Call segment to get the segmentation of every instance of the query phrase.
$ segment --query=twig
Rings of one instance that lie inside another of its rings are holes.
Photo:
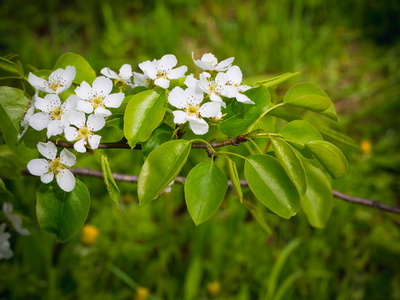
[[[387,205],[382,203],[378,201],[356,197],[345,194],[335,190],[332,191],[333,196],[342,200],[358,204],[377,208],[381,210],[393,213],[400,214],[400,208]],[[103,175],[101,171],[94,170],[86,168],[79,169],[70,169],[75,175],[88,176],[103,178]],[[138,182],[138,176],[126,175],[127,174],[111,173],[116,181],[130,182],[134,183]],[[185,177],[178,176],[175,180],[175,182],[182,182],[187,181]],[[240,184],[243,186],[248,186],[247,180],[240,180]],[[233,187],[232,182],[228,179],[228,185],[231,189]],[[30,174],[25,171],[24,174]]]

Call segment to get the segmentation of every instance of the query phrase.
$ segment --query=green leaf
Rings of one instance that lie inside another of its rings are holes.
[[[114,179],[109,165],[107,156],[105,155],[101,155],[101,165],[103,177],[106,187],[111,198],[118,206],[118,204],[120,194],[119,189]]]
[[[226,109],[222,108],[222,113],[227,115],[223,116],[223,120],[219,123],[219,127],[222,133],[232,137],[235,137],[245,133],[251,125],[253,125],[262,115],[268,108],[270,101],[270,95],[268,90],[265,86],[260,86],[260,87],[247,90],[243,94],[247,95],[255,104],[244,104],[239,102],[234,99],[227,105]]]
[[[245,162],[245,176],[251,190],[257,198],[260,201],[272,211],[283,218],[288,219],[295,215],[298,211],[300,207],[300,197],[296,187],[283,167],[278,160],[268,155],[250,155]]]
[[[38,156],[38,151],[36,147],[32,149],[27,146],[23,140],[18,140],[18,135],[21,131],[20,123],[24,115],[27,111],[27,106],[30,100],[24,96],[24,92],[18,89],[9,87],[0,87],[0,127],[5,141],[12,151],[17,154],[20,160],[24,162],[27,162]]]
[[[73,82],[79,84],[85,81],[90,84],[96,79],[96,73],[87,61],[86,59],[79,55],[74,53],[66,53],[61,56],[57,61],[54,67],[54,70],[59,69],[59,68],[64,69],[68,66],[74,66],[76,69],[76,76]]]
[[[338,144],[345,145],[351,147],[355,149],[358,149],[359,147],[358,143],[353,139],[349,137],[348,136],[328,127],[324,126],[319,126],[319,128],[318,128],[322,135],[323,135],[324,139],[337,145]]]
[[[224,197],[228,186],[228,182],[226,176],[210,161],[198,163],[190,172],[187,177],[184,188],[185,194],[185,200],[190,214],[196,226],[206,221],[216,212]]]
[[[148,140],[142,144],[142,151],[144,156],[147,157],[151,151],[158,147],[159,146],[163,143],[168,141],[171,140],[172,134],[174,130],[174,129],[167,125],[167,124],[163,123],[157,128],[153,132]]]
[[[6,194],[10,196],[11,197],[13,197],[13,194],[9,191],[7,189],[2,179],[0,177],[0,194]]]
[[[334,179],[342,176],[346,173],[348,166],[347,160],[343,153],[337,147],[330,143],[325,141],[312,141],[308,143],[307,142],[306,146]]]
[[[158,126],[162,121],[164,117],[166,109],[167,99],[165,93],[159,94],[153,90],[148,90],[135,95],[129,102],[126,108],[124,118],[124,134],[128,141],[128,143],[132,148],[135,147],[136,143],[148,140],[151,134]]]
[[[241,203],[243,202],[243,193],[242,191],[239,177],[235,162],[230,159],[231,158],[225,157],[227,158],[229,175],[234,189]]]
[[[274,87],[290,79],[299,74],[299,72],[295,72],[297,73],[286,73],[272,78],[257,82],[256,84],[261,84],[268,88]]]
[[[20,162],[19,162],[18,158],[15,153],[11,152],[11,151],[7,145],[1,145],[0,148],[0,177],[4,178],[15,179],[21,179],[22,177],[21,172],[23,168],[24,170],[25,165]]]
[[[264,230],[267,234],[269,237],[272,233],[272,231],[271,229],[265,220],[265,219],[261,213],[257,206],[256,206],[252,203],[246,200],[244,200],[243,203],[245,206],[247,208],[254,218]]]
[[[123,131],[123,123],[124,125],[123,118],[123,114],[113,114],[107,119],[106,124],[107,125],[109,125],[113,127],[122,131]]]
[[[307,216],[309,222],[311,226],[318,228],[324,228],[331,214],[333,205],[333,198],[331,186],[329,181],[323,171],[314,167],[308,163],[304,163],[304,167],[306,172],[307,180],[307,191],[303,201],[301,202],[303,210]]]
[[[6,71],[8,73],[15,74],[13,75],[18,75],[19,78],[23,78],[24,74],[23,70],[21,70],[21,67],[17,64],[9,60],[2,57],[0,57],[0,70]]]
[[[272,143],[276,158],[280,161],[295,185],[301,197],[306,193],[307,185],[306,178],[304,169],[302,164],[295,152],[290,145],[281,139],[277,139],[271,138]]]
[[[39,223],[42,229],[47,232],[55,234],[59,242],[65,242],[71,239],[82,227],[88,215],[90,204],[90,195],[86,185],[76,178],[75,188],[70,193],[61,190],[55,180],[50,184],[42,184],[37,191],[37,200],[36,211]]]
[[[333,103],[332,100],[328,108],[325,110],[321,112],[319,112],[319,114],[323,115],[334,121],[339,121],[338,117],[337,116],[335,108]]]
[[[273,107],[268,111],[268,115],[280,118],[290,122],[291,121],[296,120],[300,120],[301,116],[297,108],[286,105],[284,106],[277,106]]]
[[[140,206],[146,205],[161,193],[166,186],[177,176],[184,165],[187,159],[191,149],[191,142],[186,140],[173,140],[163,144],[152,151],[145,161],[140,172],[138,180],[138,197]]]
[[[293,86],[286,94],[284,98],[284,103],[303,108],[316,112],[320,112],[325,111],[329,107],[332,102],[325,92],[317,86],[311,83],[300,83]]]

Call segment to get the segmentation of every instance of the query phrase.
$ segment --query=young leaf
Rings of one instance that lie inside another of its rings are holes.
[[[257,206],[256,206],[252,203],[246,200],[244,200],[243,203],[245,206],[247,208],[254,218],[264,230],[267,234],[269,237],[272,233],[272,231],[268,224],[266,223],[265,219],[261,213]]]
[[[303,201],[301,202],[303,210],[307,216],[309,222],[311,226],[318,228],[324,228],[331,214],[333,203],[333,198],[331,186],[329,181],[324,173],[320,169],[316,168],[305,161],[304,166],[306,172],[307,182],[307,191]]]
[[[258,82],[257,83],[257,84],[261,84],[268,88],[274,87],[290,79],[299,74],[299,72],[295,72],[297,73],[286,73],[269,79]]]
[[[258,87],[250,89],[244,92],[255,104],[244,104],[239,102],[234,99],[227,105],[226,109],[222,109],[222,113],[226,114],[223,118],[219,125],[221,132],[229,136],[234,137],[238,136],[245,133],[250,126],[257,121],[260,117],[268,108],[270,101],[270,95],[268,89],[263,86]]]
[[[228,169],[230,178],[234,189],[241,203],[243,202],[243,193],[241,188],[239,176],[237,171],[236,164],[231,159],[227,157],[228,165]]]
[[[210,161],[198,163],[190,172],[187,177],[184,188],[185,192],[185,199],[190,215],[197,226],[207,220],[216,212],[224,197],[228,186],[228,182],[226,176]]]
[[[301,120],[301,116],[297,108],[289,106],[290,105],[287,105],[283,106],[276,106],[271,109],[268,113],[268,115],[280,118],[285,120],[289,122],[295,120]]]
[[[348,166],[347,160],[343,153],[337,147],[330,143],[325,141],[312,141],[308,143],[307,142],[306,146],[312,153],[317,159],[325,168],[332,177],[334,179],[340,177],[346,173]]]
[[[151,201],[160,194],[163,190],[179,173],[186,161],[191,149],[191,145],[190,141],[184,140],[173,140],[163,144],[152,151],[145,161],[140,172],[138,180],[138,197],[140,206],[145,205]]]
[[[250,155],[245,162],[245,176],[251,190],[257,198],[260,201],[272,211],[283,218],[288,219],[295,215],[298,211],[300,207],[300,197],[296,187],[283,167],[278,160],[268,155]]]
[[[68,66],[74,66],[76,70],[76,76],[73,82],[79,84],[85,81],[90,84],[96,79],[96,73],[87,61],[86,59],[79,55],[74,53],[66,53],[61,56],[57,61],[54,67],[54,70],[59,69],[59,68],[64,69]]]
[[[119,196],[120,194],[119,189],[114,179],[109,165],[107,156],[105,155],[101,155],[101,165],[103,177],[106,187],[111,198],[118,206]]]
[[[294,151],[289,144],[284,141],[280,139],[271,138],[271,140],[276,157],[281,163],[286,170],[288,174],[293,181],[300,195],[300,196],[304,196],[307,188],[306,178],[304,169],[302,164],[298,157]]]
[[[284,103],[303,108],[316,112],[322,112],[328,109],[328,108],[332,102],[325,92],[317,86],[311,83],[300,83],[293,86],[286,94],[284,98]]]
[[[148,90],[135,95],[129,102],[126,108],[124,116],[124,134],[128,141],[128,143],[132,148],[135,147],[136,143],[148,140],[151,134],[158,126],[162,121],[165,115],[167,99],[165,93],[159,94],[153,90]]]
[[[24,75],[23,70],[21,70],[20,66],[13,62],[9,60],[2,57],[0,57],[0,70],[6,71],[8,73],[19,76],[19,77],[23,78]]]
[[[23,140],[18,140],[18,135],[21,131],[21,127],[20,123],[24,114],[27,112],[27,106],[30,100],[24,96],[24,92],[18,89],[9,87],[0,87],[0,127],[5,141],[12,151],[18,155],[21,161],[26,162],[38,156],[37,148],[32,149],[28,147]]]
[[[36,211],[39,223],[42,229],[47,232],[55,234],[59,242],[65,242],[71,239],[82,227],[88,215],[90,204],[90,194],[85,184],[76,178],[75,188],[70,193],[61,190],[55,180],[49,184],[42,184],[37,191],[37,200]]]

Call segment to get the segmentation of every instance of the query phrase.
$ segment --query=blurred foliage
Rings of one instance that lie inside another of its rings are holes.
[[[266,212],[264,216],[274,233],[269,238],[244,207],[232,195],[226,198],[218,212],[212,219],[196,228],[190,218],[183,201],[181,185],[175,184],[172,192],[139,209],[135,184],[118,183],[121,193],[120,205],[116,207],[109,197],[102,181],[94,178],[82,178],[92,192],[92,204],[87,224],[96,227],[88,227],[67,244],[55,244],[55,238],[39,229],[35,214],[35,193],[40,179],[27,177],[20,181],[5,180],[6,186],[15,196],[0,195],[2,201],[12,201],[33,234],[29,237],[13,236],[14,259],[0,262],[0,299],[142,299],[145,295],[149,299],[400,299],[400,217],[336,200],[332,216],[325,229],[317,230],[310,227],[303,212],[288,222]],[[391,205],[400,206],[400,119],[397,115],[400,111],[400,59],[400,5],[398,1],[361,0],[336,2],[319,0],[245,1],[121,1],[46,1],[3,0],[0,6],[0,55],[18,53],[27,73],[33,68],[52,69],[59,55],[70,51],[84,55],[96,71],[107,65],[116,70],[124,63],[131,63],[135,71],[139,62],[172,53],[192,71],[191,50],[197,59],[204,53],[212,51],[220,60],[235,55],[235,63],[241,67],[250,84],[268,74],[301,71],[300,80],[316,82],[334,99],[341,122],[337,125],[311,114],[306,117],[330,129],[350,136],[362,149],[338,143],[349,158],[350,166],[348,174],[333,183],[334,188],[349,194],[378,200]],[[140,153],[133,151],[109,150],[108,155],[112,171],[137,175],[144,158]],[[100,162],[89,155],[79,160],[79,166],[100,169]],[[207,154],[199,150],[188,161],[204,160]],[[283,93],[284,85],[274,95],[275,99]],[[369,150],[365,151],[365,141],[369,141]],[[239,169],[244,164],[236,160]],[[92,235],[88,244],[88,229]],[[245,146],[239,151],[249,151]]]

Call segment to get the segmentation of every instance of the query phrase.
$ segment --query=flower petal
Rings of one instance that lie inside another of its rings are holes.
[[[255,104],[249,97],[243,94],[238,93],[236,96],[237,101],[242,103],[249,104]]]
[[[154,63],[148,60],[148,61],[143,62],[138,65],[139,67],[144,73],[147,76],[151,79],[153,80],[157,78],[157,72],[156,67]]]
[[[67,192],[71,192],[74,188],[75,186],[75,178],[71,171],[67,169],[64,169],[60,170],[56,177],[57,182],[61,189]]]
[[[124,99],[125,96],[124,93],[120,92],[119,93],[115,93],[107,96],[103,101],[103,104],[107,107],[114,108],[118,108],[121,104]]]
[[[64,80],[68,83],[72,83],[72,82],[75,78],[76,74],[76,70],[74,66],[67,66],[62,76]]]
[[[81,111],[85,113],[89,114],[93,112],[93,104],[87,101],[83,100],[79,100],[77,103],[77,108],[76,106],[77,111]]]
[[[48,172],[50,166],[49,162],[45,159],[33,159],[27,164],[27,168],[29,172],[33,175],[38,176],[40,176]]]
[[[41,113],[37,113],[32,116],[29,120],[29,125],[33,128],[38,131],[40,131],[47,127],[47,126],[51,120],[51,118],[49,114],[47,113],[43,113],[43,112]]]
[[[112,114],[111,111],[106,109],[102,107],[99,107],[95,109],[94,114],[102,117],[105,118],[111,115]]]
[[[224,85],[221,91],[221,95],[222,95],[226,97],[231,98],[236,97],[238,93],[238,89],[234,86],[230,85]]]
[[[219,63],[218,64],[215,69],[215,70],[220,71],[225,71],[232,63],[234,61],[234,57],[229,57],[231,58],[228,58],[224,60]]]
[[[163,88],[166,89],[169,87],[170,81],[167,79],[163,78],[159,78],[155,80],[154,84]]]
[[[84,153],[86,152],[86,148],[85,146],[87,142],[82,138],[80,139],[79,140],[75,142],[74,147],[74,148],[77,152]]]
[[[147,79],[145,75],[144,74],[136,73],[138,72],[133,72],[133,80],[135,85],[140,86],[145,86],[146,82],[146,78]]]
[[[43,98],[39,97],[37,97],[35,103],[35,107],[40,110],[44,112],[50,112],[52,110],[50,106],[48,101]]]
[[[105,126],[105,120],[102,116],[96,115],[89,115],[87,122],[87,127],[88,125],[89,130],[93,131],[97,131],[101,129]]]
[[[180,67],[173,69],[169,71],[167,77],[170,79],[176,79],[184,77],[186,75],[184,75],[187,71],[187,66],[180,66]]]
[[[47,81],[35,75],[30,72],[28,77],[28,81],[34,88],[39,90],[43,90],[46,86]]]
[[[221,113],[221,104],[218,102],[210,102],[203,104],[200,108],[200,115],[207,118],[216,117]]]
[[[195,117],[190,117],[189,120],[189,126],[193,132],[194,133],[198,135],[202,135],[208,132],[209,127],[206,121],[200,118],[201,119],[199,119]]]
[[[77,106],[78,101],[80,101],[79,97],[75,96],[77,95],[72,95],[67,98],[67,99],[62,105],[62,110],[64,113],[65,114],[69,114],[77,110]]]
[[[101,69],[100,73],[109,78],[116,79],[118,78],[118,74],[110,69],[111,68],[105,67],[102,69]]]
[[[182,88],[178,87],[176,87],[169,93],[168,98],[168,100],[170,104],[177,108],[184,109],[182,108],[186,108],[187,104],[185,92]]]
[[[41,181],[46,184],[50,183],[53,179],[54,177],[54,173],[52,172],[48,172],[40,176]]]
[[[129,80],[132,76],[132,69],[131,65],[127,64],[123,64],[125,65],[122,65],[119,71],[119,76],[122,78],[120,79]]]
[[[88,100],[92,98],[93,98],[94,94],[92,87],[85,81],[82,81],[82,82],[79,87],[78,86],[75,90],[76,95],[80,98],[84,100]]]
[[[38,149],[41,155],[42,155],[45,157],[50,160],[54,160],[56,158],[57,152],[57,148],[53,142],[49,141],[47,143],[39,142],[37,146]]]
[[[99,135],[90,135],[88,138],[88,140],[89,144],[92,149],[97,149],[101,139],[101,136]]]
[[[62,134],[64,130],[61,127],[61,121],[59,120],[54,120],[50,121],[47,127],[47,137],[50,138],[50,137],[55,135]]]
[[[177,64],[177,60],[175,56],[176,55],[170,54],[166,54],[168,55],[164,55],[158,62],[158,69],[169,70],[171,70]]]
[[[83,112],[74,112],[70,114],[69,120],[70,124],[74,125],[79,128],[81,128],[85,125],[86,121],[85,113]]]
[[[103,76],[99,76],[94,80],[92,85],[93,89],[97,95],[99,95],[103,98],[110,94],[111,90],[112,92],[113,85],[112,81],[110,79]]]
[[[71,126],[64,129],[65,138],[69,141],[74,141],[78,136],[78,130],[75,128]]]
[[[174,121],[172,121],[176,124],[181,124],[185,123],[188,119],[188,115],[185,112],[177,110],[172,112],[174,116]]]
[[[233,85],[239,85],[242,81],[242,73],[239,67],[237,66],[231,66],[226,73],[229,79],[229,83]]]
[[[64,165],[69,166],[67,167],[72,167],[76,162],[76,156],[67,149],[63,149],[60,154],[60,162]]]

